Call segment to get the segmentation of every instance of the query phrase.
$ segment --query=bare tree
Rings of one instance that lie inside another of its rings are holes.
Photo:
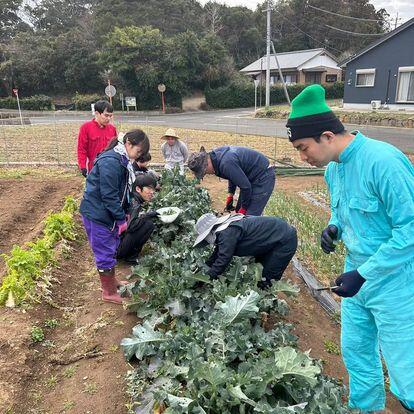
[[[223,27],[221,24],[222,17],[221,14],[221,10],[222,6],[215,1],[210,1],[205,5],[204,10],[206,14],[206,22],[210,28],[210,32],[214,34],[217,34]]]

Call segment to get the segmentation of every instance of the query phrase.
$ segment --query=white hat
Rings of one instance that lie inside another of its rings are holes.
[[[214,226],[222,224],[222,226],[220,226],[220,230],[225,230],[231,222],[240,220],[245,216],[241,214],[232,214],[224,215],[220,217],[216,217],[213,213],[206,213],[201,216],[197,221],[195,225],[195,229],[198,235],[194,244],[193,247],[197,246],[200,243],[208,237]]]
[[[177,139],[181,139],[180,138],[176,133],[175,129],[171,128],[168,128],[165,133],[161,138],[162,139],[166,139],[168,137],[172,137]]]

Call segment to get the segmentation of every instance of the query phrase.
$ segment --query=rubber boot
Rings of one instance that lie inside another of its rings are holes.
[[[115,276],[115,267],[110,269],[98,269],[98,271],[100,278],[102,290],[102,301],[109,302],[118,304],[122,304],[123,300],[118,293],[117,288],[118,290],[117,282]]]

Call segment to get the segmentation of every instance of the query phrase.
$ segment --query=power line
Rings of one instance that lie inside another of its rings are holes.
[[[325,43],[318,40],[313,37],[301,29],[293,23],[287,18],[279,11],[276,9],[274,9],[279,15],[294,27],[299,31],[311,39],[327,48],[334,50],[340,54],[342,54],[342,51],[332,46],[326,45]]]
[[[357,20],[361,21],[376,22],[381,22],[384,20],[376,19],[360,18],[344,15],[333,12],[319,8],[320,7],[313,6],[309,4],[307,6],[316,10],[333,15],[349,19]]]
[[[368,37],[375,36],[384,36],[384,33],[363,33],[353,32],[345,30],[340,29],[326,24],[324,25],[329,28],[343,33],[350,34],[356,36],[363,36],[361,37],[368,36]]]

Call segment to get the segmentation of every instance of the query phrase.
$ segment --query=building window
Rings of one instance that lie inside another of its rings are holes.
[[[335,74],[326,74],[326,83],[330,83],[337,82],[337,75]]]
[[[306,72],[305,75],[305,83],[308,84],[321,84],[321,72]]]
[[[359,69],[357,70],[356,71],[356,86],[359,87],[373,87],[375,82],[375,69]]]
[[[285,83],[290,85],[298,83],[297,82],[297,75],[295,74],[288,74],[284,76],[285,80]]]
[[[399,70],[398,82],[397,97],[397,102],[414,102],[414,67],[400,67]]]

